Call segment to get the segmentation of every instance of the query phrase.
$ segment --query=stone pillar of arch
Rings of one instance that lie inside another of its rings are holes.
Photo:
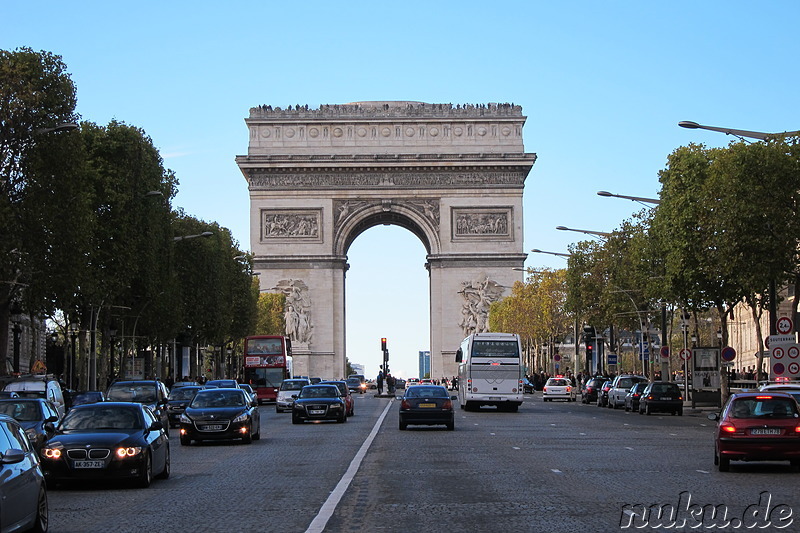
[[[250,109],[248,154],[235,158],[250,187],[251,247],[262,290],[286,293],[287,332],[293,339],[296,375],[332,377],[345,375],[345,279],[348,248],[359,234],[376,225],[394,224],[412,231],[426,247],[430,284],[430,326],[431,376],[438,377],[456,375],[455,352],[466,334],[488,330],[488,305],[509,293],[514,282],[522,279],[524,262],[522,200],[524,183],[537,155],[523,151],[522,130],[525,120],[520,107],[509,104],[454,105],[413,102],[359,102],[347,104],[283,109],[261,106]]]

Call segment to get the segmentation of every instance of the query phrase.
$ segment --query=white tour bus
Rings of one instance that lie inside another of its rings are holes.
[[[473,410],[483,405],[496,405],[499,410],[516,412],[523,401],[523,367],[520,360],[521,348],[518,334],[502,333],[477,333],[465,338],[456,353],[456,361],[459,365],[458,386],[458,399],[462,409]]]

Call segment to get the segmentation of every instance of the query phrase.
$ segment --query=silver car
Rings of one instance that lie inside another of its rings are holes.
[[[3,532],[30,530],[37,532],[45,532],[48,528],[48,504],[46,488],[38,457],[21,426],[12,418],[6,415],[0,415],[0,502],[0,526]]]

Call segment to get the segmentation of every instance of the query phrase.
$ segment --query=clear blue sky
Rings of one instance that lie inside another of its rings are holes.
[[[370,100],[413,100],[434,103],[512,102],[521,105],[528,118],[524,133],[526,151],[537,153],[539,158],[527,180],[524,199],[525,247],[562,252],[582,235],[554,230],[556,225],[610,232],[641,206],[626,200],[597,197],[597,190],[650,198],[658,195],[657,174],[674,148],[693,142],[722,146],[732,139],[723,134],[678,128],[678,120],[693,120],[703,124],[771,132],[800,129],[797,28],[800,21],[800,3],[793,1],[756,2],[730,1],[523,1],[285,2],[255,1],[63,2],[30,0],[0,2],[0,49],[25,46],[62,55],[78,88],[78,110],[83,119],[106,125],[113,118],[144,129],[181,181],[176,204],[194,216],[229,227],[245,249],[249,249],[249,201],[246,183],[233,159],[247,151],[248,134],[244,121],[253,105],[318,105]],[[412,234],[399,228],[379,226],[361,235],[350,249],[348,280],[348,355],[352,361],[366,364],[368,374],[378,373],[380,336],[389,337],[393,371],[403,376],[416,376],[418,350],[428,349],[428,287],[424,248]],[[531,253],[525,265],[563,267],[562,258]]]

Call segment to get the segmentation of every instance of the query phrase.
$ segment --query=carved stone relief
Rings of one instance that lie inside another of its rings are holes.
[[[385,172],[344,172],[268,174],[257,171],[248,171],[249,186],[250,190],[272,189],[291,189],[350,188],[369,187],[398,187],[421,188],[481,187],[489,185],[523,186],[525,175],[521,172],[497,172],[417,173],[404,174]]]
[[[261,209],[261,240],[265,241],[273,239],[305,239],[319,241],[320,237],[321,217],[321,210],[283,210]]]
[[[454,240],[464,240],[490,238],[511,238],[512,208],[508,207],[500,207],[496,208],[453,208],[452,213],[452,232]]]
[[[462,289],[457,292],[463,296],[460,325],[464,337],[474,333],[483,333],[489,331],[488,316],[491,303],[500,299],[506,288],[491,279],[484,274],[480,279],[462,282]]]
[[[310,319],[311,304],[308,286],[301,280],[289,279],[280,281],[272,289],[283,293],[286,297],[284,310],[285,324],[285,334],[296,344],[309,345],[312,338],[313,326]]]
[[[337,229],[353,214],[366,208],[374,206],[380,206],[385,211],[391,211],[393,205],[402,206],[417,212],[431,223],[433,227],[438,229],[440,221],[439,206],[439,199],[422,200],[416,199],[402,199],[382,200],[363,200],[359,199],[351,200],[335,200],[334,205],[335,227]]]

